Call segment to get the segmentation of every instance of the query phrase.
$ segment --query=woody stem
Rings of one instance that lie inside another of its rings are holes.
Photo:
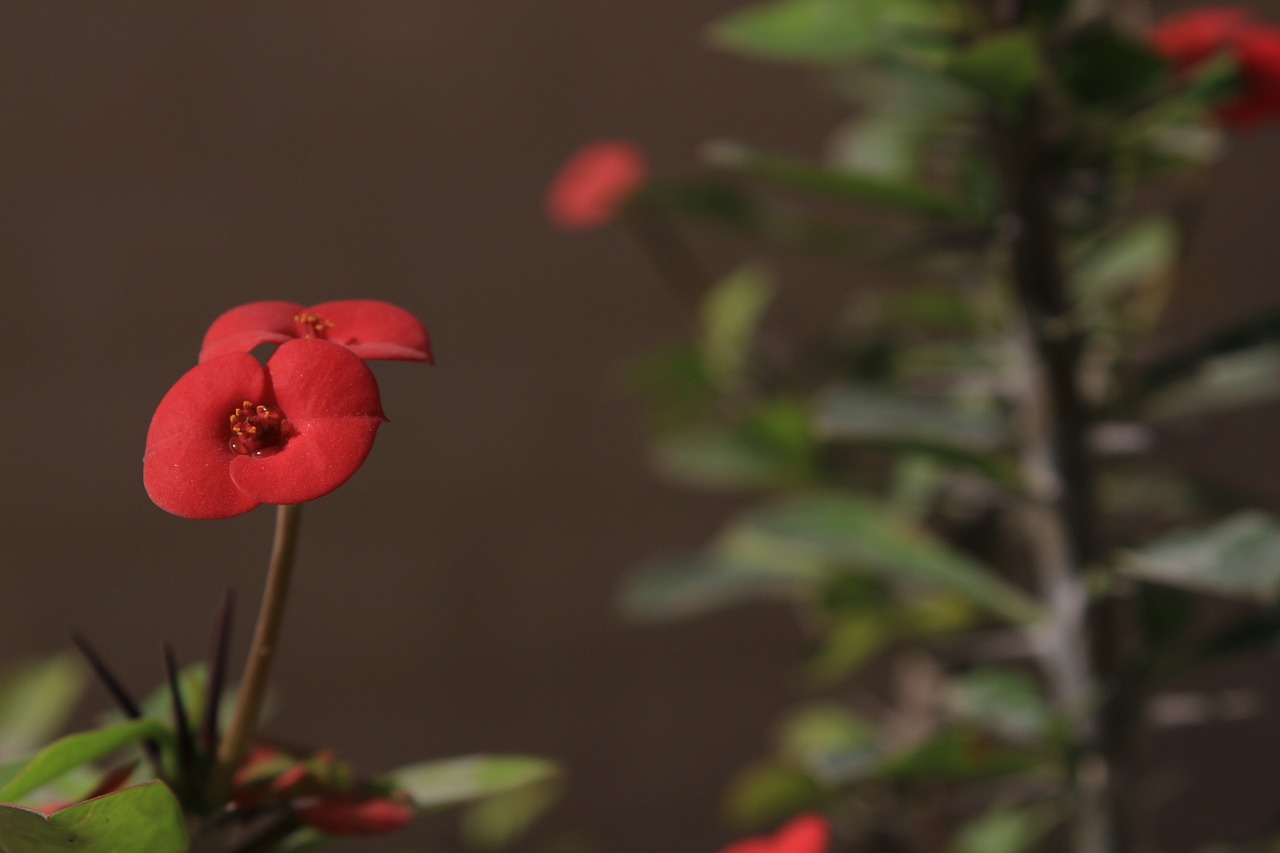
[[[222,804],[228,792],[232,775],[248,752],[264,699],[269,672],[276,648],[282,623],[295,556],[301,515],[301,505],[277,506],[276,525],[266,584],[252,643],[231,721],[219,748],[210,799],[213,804]]]

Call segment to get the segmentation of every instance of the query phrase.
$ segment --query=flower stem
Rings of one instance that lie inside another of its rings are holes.
[[[269,672],[276,648],[284,613],[296,550],[301,513],[301,505],[281,505],[277,507],[276,525],[266,585],[252,643],[231,721],[220,744],[211,793],[210,802],[220,806],[229,789],[232,774],[248,752],[264,699]]]

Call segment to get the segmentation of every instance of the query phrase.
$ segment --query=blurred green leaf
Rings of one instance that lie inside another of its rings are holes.
[[[1151,95],[1168,77],[1168,65],[1147,43],[1115,29],[1108,24],[1099,23],[1077,29],[1056,48],[1056,64],[1059,78],[1068,92],[1080,103],[1089,106],[1125,106]]]
[[[699,425],[661,435],[653,442],[654,462],[662,475],[679,482],[712,489],[736,489],[796,485],[811,481],[815,473],[816,444],[806,407],[790,401],[780,400],[756,408],[733,425]]]
[[[1146,410],[1149,418],[1160,419],[1208,414],[1225,409],[1245,407],[1272,400],[1280,396],[1280,343],[1273,343],[1216,356],[1202,363],[1196,373],[1187,380],[1170,386],[1148,400]]]
[[[559,796],[559,787],[555,779],[547,780],[493,795],[470,806],[461,818],[461,833],[469,848],[487,851],[505,848],[513,842],[553,805]]]
[[[778,186],[802,193],[860,205],[867,205],[925,217],[957,218],[962,210],[958,201],[921,184],[833,170],[811,164],[802,160],[752,149],[737,143],[722,141],[705,147],[707,159],[714,165]]]
[[[1131,576],[1172,586],[1221,596],[1271,601],[1280,596],[1280,526],[1269,516],[1253,510],[1234,515],[1202,529],[1180,532],[1128,553],[1122,561],[1122,569]]]
[[[989,36],[972,46],[953,61],[951,70],[955,77],[986,97],[1002,112],[1012,109],[1037,87],[1043,73],[1039,47],[1033,33],[1020,30],[1012,30]]]
[[[1071,275],[1078,300],[1087,307],[1097,306],[1123,297],[1155,279],[1169,278],[1180,246],[1175,225],[1167,217],[1155,216],[1139,220],[1112,234],[1106,236],[1090,247],[1074,264]]]
[[[687,342],[679,342],[665,346],[635,360],[628,369],[628,381],[651,399],[653,427],[659,430],[669,430],[686,425],[697,419],[716,397],[715,388],[707,374],[702,354],[697,347]]]
[[[1243,319],[1223,330],[1159,360],[1141,374],[1137,381],[1113,406],[1121,412],[1169,390],[1178,391],[1177,386],[1184,385],[1195,387],[1199,379],[1198,373],[1214,373],[1214,364],[1222,358],[1257,350],[1263,352],[1263,361],[1272,350],[1270,344],[1280,343],[1280,310],[1269,310]],[[1232,372],[1229,357],[1227,374]]]
[[[1004,668],[989,667],[975,670],[953,679],[948,684],[946,703],[950,714],[957,720],[1015,742],[1036,742],[1048,733],[1052,714],[1040,689],[1032,678],[1020,671]]]
[[[801,765],[816,781],[831,785],[847,783],[866,775],[878,765],[881,757],[879,733],[871,723],[844,707],[833,703],[821,703],[806,706],[792,713],[784,722],[780,733],[779,752],[782,759]]]
[[[1017,808],[1006,806],[997,806],[963,826],[950,849],[950,853],[1022,853],[1032,848],[1059,819],[1044,808]]]
[[[834,439],[864,441],[922,450],[948,449],[991,454],[1007,446],[1009,439],[1008,427],[1000,413],[981,407],[968,407],[942,398],[906,394],[886,388],[871,386],[843,386],[828,390],[815,400],[817,428],[823,436]]]
[[[182,853],[188,849],[184,820],[179,803],[163,782],[154,781],[79,803],[46,816],[38,812],[0,804],[0,846],[8,853],[59,853],[64,850],[79,853]]]
[[[860,668],[897,636],[892,618],[882,613],[867,612],[841,614],[833,620],[815,654],[805,663],[804,670],[806,677],[820,685],[832,685],[841,682]]]
[[[965,596],[992,613],[1018,623],[1035,619],[1039,611],[1031,598],[1002,580],[982,565],[952,549],[931,534],[865,498],[846,493],[822,492],[792,497],[748,514],[732,526],[723,539],[743,542],[742,556],[754,550],[782,549],[800,556],[830,561],[838,566],[943,590]]]
[[[752,350],[757,330],[765,310],[772,300],[775,290],[772,275],[761,265],[749,262],[716,283],[705,295],[701,308],[701,346],[707,374],[713,382],[723,388],[733,389],[741,386],[748,378]]]
[[[688,616],[752,600],[781,598],[791,599],[820,583],[822,567],[811,563],[808,570],[792,565],[765,562],[751,564],[709,552],[691,554],[656,558],[643,564],[624,582],[621,601],[622,611],[635,618],[662,618]]]
[[[731,784],[726,803],[726,810],[729,821],[737,828],[747,830],[773,825],[798,813],[821,808],[829,796],[826,790],[806,772],[790,764],[775,761],[755,764],[738,775]]]
[[[149,739],[167,743],[170,738],[169,729],[154,720],[142,719],[86,732],[65,736],[48,745],[23,765],[21,770],[0,788],[0,801],[15,801],[71,770],[104,757],[124,747]]]
[[[950,4],[926,0],[777,0],[736,11],[716,23],[711,32],[713,41],[726,49],[756,57],[781,61],[824,64],[844,62],[865,57],[928,47],[955,23],[955,10]]]
[[[86,685],[85,670],[71,655],[60,655],[11,666],[0,677],[0,762],[7,761],[29,752],[48,741],[66,722]]]
[[[938,733],[922,743],[886,762],[879,773],[882,777],[899,781],[917,781],[936,782],[942,780],[984,779],[1032,770],[1041,764],[1040,758],[1025,751],[1008,747],[983,734],[965,729],[950,729]]]
[[[559,770],[555,764],[544,759],[527,756],[498,756],[476,755],[420,763],[401,768],[387,775],[386,780],[409,795],[417,808],[427,809],[460,804],[548,781],[558,776]]]

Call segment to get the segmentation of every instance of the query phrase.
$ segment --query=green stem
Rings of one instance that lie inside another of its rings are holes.
[[[234,771],[248,753],[265,695],[270,668],[275,653],[284,613],[297,545],[301,513],[301,505],[281,505],[277,507],[276,525],[266,585],[251,648],[230,725],[220,744],[210,801],[218,805],[225,799]]]

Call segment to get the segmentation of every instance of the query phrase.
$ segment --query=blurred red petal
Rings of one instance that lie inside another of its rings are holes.
[[[1235,36],[1250,17],[1246,10],[1230,7],[1210,7],[1190,11],[1167,18],[1154,28],[1151,37],[1153,46],[1179,70],[1183,70],[1201,62],[1218,52],[1228,50]]]
[[[786,824],[772,836],[763,836],[744,840],[723,849],[720,853],[825,853],[830,845],[831,835],[828,821],[822,815],[811,813],[798,816]]]
[[[634,145],[626,141],[608,140],[589,144],[578,151],[566,162],[551,183],[546,199],[547,215],[554,224],[567,230],[582,230],[606,224],[616,218],[622,204],[646,179],[647,167],[643,153]]]

